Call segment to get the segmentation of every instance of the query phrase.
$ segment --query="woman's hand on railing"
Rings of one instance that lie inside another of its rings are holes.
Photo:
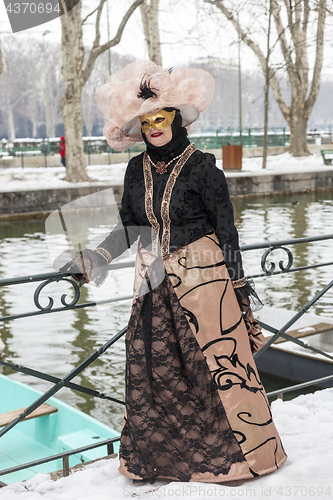
[[[103,275],[102,281],[104,282],[107,273],[106,269],[107,263],[106,259],[98,252],[88,249],[84,249],[83,251],[77,252],[74,258],[59,269],[60,272],[67,272],[72,274],[73,278],[77,281],[82,281],[85,283],[94,282],[98,287],[102,284],[99,279]]]

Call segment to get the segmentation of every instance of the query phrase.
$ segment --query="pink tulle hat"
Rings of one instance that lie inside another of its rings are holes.
[[[101,111],[108,119],[103,131],[109,145],[117,151],[124,151],[134,145],[143,141],[139,116],[150,114],[166,107],[172,107],[180,110],[183,126],[187,127],[197,119],[200,113],[204,112],[211,103],[215,85],[213,77],[206,71],[194,68],[183,68],[165,69],[148,60],[143,60],[129,64],[117,73],[111,76],[98,92],[97,97],[97,103]],[[151,90],[151,97],[140,97],[142,84],[148,85]]]

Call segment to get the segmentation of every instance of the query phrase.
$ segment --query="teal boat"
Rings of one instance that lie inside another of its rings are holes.
[[[52,397],[25,420],[19,423],[0,438],[0,471],[55,455],[61,453],[80,448],[112,438],[118,437],[119,433],[106,425],[55,398]],[[0,430],[19,415],[28,406],[42,395],[40,391],[0,374]],[[63,468],[62,458],[57,460],[0,476],[0,482],[10,484],[32,478],[38,473],[49,473]],[[69,467],[100,458],[108,455],[107,445],[95,448],[69,456]],[[113,451],[118,452],[119,442],[115,442]]]

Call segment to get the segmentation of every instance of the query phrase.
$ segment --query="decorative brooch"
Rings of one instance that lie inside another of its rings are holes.
[[[159,161],[155,164],[151,159],[149,155],[147,155],[148,159],[150,162],[155,168],[158,174],[159,173],[161,175],[165,173],[167,173],[167,167],[172,163],[184,155],[187,151],[191,145],[191,143],[181,154],[175,157],[170,161],[167,164],[163,161]]]

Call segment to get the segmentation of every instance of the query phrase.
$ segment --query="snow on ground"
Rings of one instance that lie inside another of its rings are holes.
[[[6,168],[0,169],[0,192],[13,191],[47,189],[76,186],[74,187],[89,185],[89,182],[83,183],[73,184],[63,180],[65,176],[65,167],[52,167],[48,168],[42,167]],[[114,185],[122,184],[126,167],[126,163],[121,163],[110,165],[96,165],[85,167],[89,176],[98,183],[110,183]]]
[[[270,156],[267,157],[267,171],[277,171],[281,172],[288,171],[299,171],[305,169],[327,168],[324,164],[321,154],[315,154],[304,157],[293,157],[289,152],[278,155]],[[254,157],[252,158],[243,158],[242,163],[242,171],[249,172],[254,171],[257,173],[266,173],[262,168],[262,157]],[[222,160],[219,160],[218,163],[222,164]]]
[[[127,498],[150,499],[186,498],[193,500],[228,498],[266,500],[292,499],[297,498],[305,500],[322,499],[333,499],[333,480],[332,476],[333,456],[333,388],[301,396],[291,401],[285,402],[278,400],[272,404],[273,417],[288,456],[287,462],[278,470],[268,475],[241,482],[221,485],[215,484],[168,482],[159,481],[154,485],[135,487],[130,480],[123,477],[117,472],[118,458],[100,461],[55,482],[43,473],[23,483],[19,483],[0,489],[0,500],[123,500]]]
[[[64,181],[65,171],[65,167],[53,167],[49,168],[41,167],[37,168],[25,167],[17,167],[15,168],[0,168],[0,191],[9,191],[66,187],[73,186],[73,184]],[[321,168],[325,168],[321,155],[317,154],[306,157],[295,158],[288,153],[274,156],[269,156],[267,160],[267,170],[269,173],[299,171]],[[122,184],[126,167],[126,163],[120,163],[109,165],[93,165],[87,167],[87,172],[91,178],[98,182],[116,184]],[[242,167],[242,172],[228,172],[227,175],[233,175],[240,176],[252,172],[265,174],[266,171],[262,169],[262,157],[255,158],[243,158]],[[222,169],[222,160],[217,160],[217,166]],[[75,186],[86,185],[90,183],[80,183]]]

